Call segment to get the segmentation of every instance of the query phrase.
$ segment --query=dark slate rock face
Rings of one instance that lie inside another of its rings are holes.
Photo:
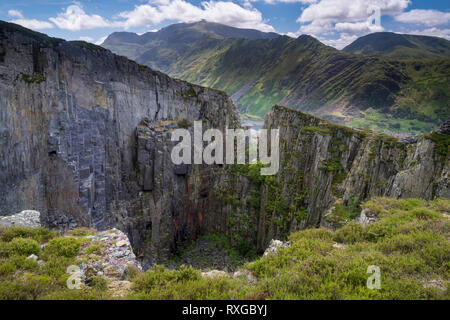
[[[187,120],[191,122],[200,119],[215,127],[236,126],[239,122],[235,106],[224,93],[172,79],[104,49],[88,44],[72,43],[50,38],[14,25],[1,22],[0,27],[0,47],[2,51],[0,62],[0,215],[8,215],[28,209],[41,211],[41,222],[47,226],[61,229],[88,226],[103,230],[113,227],[120,228],[128,233],[134,246],[143,248],[146,235],[152,233],[155,240],[151,252],[160,252],[151,261],[166,257],[178,238],[183,239],[188,237],[180,231],[175,235],[176,226],[188,224],[183,215],[177,217],[177,211],[186,208],[185,198],[173,199],[169,193],[170,181],[160,171],[170,164],[170,158],[157,156],[161,153],[165,155],[167,137],[161,137],[145,146],[146,154],[140,151],[141,146],[137,132],[138,125],[145,119],[150,122]],[[186,169],[171,168],[172,179],[185,189]],[[192,238],[199,228],[191,228]]]
[[[440,133],[450,135],[450,119],[447,119],[440,127],[437,131]]]

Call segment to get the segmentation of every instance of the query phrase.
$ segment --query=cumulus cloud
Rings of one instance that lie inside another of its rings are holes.
[[[355,34],[366,32],[382,31],[381,26],[372,27],[367,23],[369,18],[375,16],[378,12],[383,15],[392,15],[401,13],[409,4],[411,0],[373,0],[369,2],[365,0],[322,0],[313,3],[303,10],[302,14],[298,17],[297,22],[302,24],[300,31],[305,32],[314,32],[314,34],[318,34],[336,31],[344,31],[348,33]]]
[[[66,30],[75,31],[105,27],[113,26],[113,23],[112,23],[100,16],[95,14],[91,15],[86,14],[82,7],[78,4],[72,5],[66,8],[65,12],[60,13],[55,17],[48,19],[55,24],[58,28]]]
[[[79,39],[80,40],[88,42],[92,42],[94,39],[88,36],[80,36]]]
[[[284,3],[298,3],[309,4],[318,2],[318,0],[261,0],[264,1],[264,2],[269,4]],[[250,0],[254,2],[259,1],[257,0]]]
[[[407,32],[408,34],[419,35],[434,36],[444,38],[450,40],[450,29],[441,29],[434,27],[433,28],[429,28],[422,30],[415,30]]]
[[[415,9],[410,11],[399,14],[394,17],[397,21],[405,23],[419,24],[429,26],[431,27],[436,26],[448,24],[450,21],[450,12],[444,12],[436,10],[429,10]]]
[[[50,29],[54,27],[50,22],[38,20],[36,19],[26,19],[20,11],[16,10],[10,10],[9,9],[8,14],[11,18],[16,18],[10,21],[10,22],[21,25],[21,26],[34,30]]]
[[[15,18],[23,19],[24,17],[22,13],[20,11],[16,10],[9,10],[8,13],[9,16]]]
[[[100,38],[94,43],[97,45],[99,45],[104,44],[102,43],[106,40],[107,36],[105,36]]]
[[[135,6],[134,10],[120,13],[119,17],[123,18],[122,26],[127,29],[134,27],[155,25],[165,20],[172,20],[182,22],[192,22],[204,19],[213,22],[221,23],[242,28],[251,28],[263,31],[274,31],[273,27],[266,23],[262,17],[261,12],[247,4],[245,8],[233,2],[217,1],[204,1],[198,6],[192,4],[184,0],[155,0],[146,4]]]
[[[343,32],[351,34],[358,34],[365,33],[380,32],[384,30],[384,29],[381,25],[371,24],[365,21],[363,22],[358,22],[350,23],[352,22],[336,23],[335,26],[335,30],[339,32]]]
[[[329,39],[319,38],[319,40],[327,45],[334,47],[338,49],[342,49],[357,39],[359,37],[356,35],[351,35],[347,34],[343,33],[345,34],[341,34],[339,38],[335,39]]]

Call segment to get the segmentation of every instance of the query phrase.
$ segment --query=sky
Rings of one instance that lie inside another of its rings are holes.
[[[327,44],[340,49],[349,44],[360,36],[374,32],[385,31],[412,34],[418,34],[443,37],[450,40],[450,0],[258,0],[205,0],[84,0],[76,1],[54,0],[0,0],[0,20],[9,21],[46,34],[68,40],[81,40],[101,44],[108,35],[116,31],[125,31],[138,33],[153,32],[173,23],[198,21],[203,19],[241,28],[249,28],[280,33],[295,37],[304,34],[312,35]]]

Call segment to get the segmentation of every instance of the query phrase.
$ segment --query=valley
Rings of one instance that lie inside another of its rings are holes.
[[[287,36],[260,33],[249,36],[239,29],[202,21],[197,23],[172,25],[161,30],[139,36],[126,33],[111,34],[102,45],[118,54],[126,56],[140,63],[187,81],[222,90],[232,97],[241,114],[263,118],[273,105],[280,104],[313,114],[335,122],[355,126],[399,133],[424,133],[437,128],[449,115],[448,79],[450,74],[450,41],[431,37],[398,35],[391,33],[372,34],[356,41],[342,51],[327,46],[310,36],[302,35],[295,39]],[[367,110],[375,110],[388,123],[384,124],[367,114]],[[375,43],[383,43],[386,48],[375,48]],[[224,33],[221,28],[228,28],[234,32]]]

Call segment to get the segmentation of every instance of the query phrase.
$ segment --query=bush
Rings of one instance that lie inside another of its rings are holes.
[[[178,127],[181,128],[187,129],[192,126],[192,123],[190,122],[186,119],[183,119],[178,122]]]
[[[27,256],[33,254],[38,255],[40,250],[40,246],[38,242],[32,239],[22,238],[15,238],[9,242],[8,245],[8,254],[9,256],[14,255],[23,255]]]
[[[137,291],[146,293],[150,292],[154,288],[160,286],[166,286],[172,283],[179,282],[185,282],[189,281],[198,280],[201,278],[200,272],[191,267],[192,266],[187,267],[183,265],[177,270],[169,270],[161,266],[155,266],[155,270],[150,270],[138,276],[134,280],[134,290]]]
[[[91,280],[90,286],[95,289],[101,291],[106,291],[107,289],[107,281],[104,277],[98,276],[93,276]]]
[[[62,256],[68,258],[75,257],[79,251],[83,242],[73,237],[61,237],[50,240],[48,244],[44,247],[43,252],[43,257],[47,257],[51,255]]]
[[[41,243],[49,240],[59,235],[59,232],[54,230],[49,230],[45,228],[41,227],[35,228],[31,228],[20,226],[13,226],[1,229],[0,230],[0,240],[8,242],[15,238],[30,238],[35,240]]]
[[[347,243],[349,244],[357,242],[364,241],[366,237],[366,231],[363,226],[359,223],[355,222],[350,222],[350,223],[337,230],[337,231],[334,238],[336,242],[343,243]]]

